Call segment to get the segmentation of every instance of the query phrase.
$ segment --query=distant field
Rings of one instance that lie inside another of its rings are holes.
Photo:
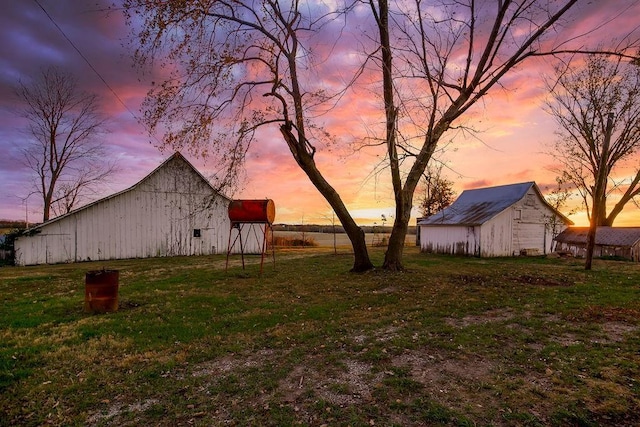
[[[311,238],[320,247],[333,247],[334,243],[334,234],[330,233],[306,232],[304,234],[305,239]],[[383,238],[389,239],[389,233],[367,233],[365,238],[368,245],[373,246],[382,241]],[[275,231],[274,236],[280,236],[292,239],[301,239],[304,233],[297,231]],[[350,247],[350,242],[347,235],[343,233],[335,233],[336,247]],[[410,246],[415,246],[415,242],[416,236],[413,234],[408,234],[405,240],[405,245]]]

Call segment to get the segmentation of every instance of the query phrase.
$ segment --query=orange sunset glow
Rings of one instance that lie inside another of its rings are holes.
[[[109,1],[87,2],[40,0],[39,4],[31,1],[8,2],[4,5],[0,28],[5,42],[1,47],[2,71],[0,85],[0,142],[2,150],[0,157],[0,218],[36,222],[42,218],[42,201],[32,192],[30,171],[20,163],[26,122],[14,113],[22,107],[12,90],[18,81],[29,81],[45,66],[56,65],[77,76],[83,89],[100,95],[103,112],[109,117],[108,132],[101,136],[121,171],[86,202],[120,191],[133,185],[173,153],[171,148],[159,149],[161,134],[150,136],[139,122],[142,102],[151,85],[152,72],[143,76],[132,67],[130,43],[135,43],[120,13],[108,12]],[[557,128],[554,120],[543,108],[548,94],[543,80],[553,76],[552,60],[538,58],[529,60],[486,96],[456,124],[475,131],[450,130],[443,136],[438,159],[446,164],[445,176],[453,182],[457,195],[466,189],[531,181],[535,181],[544,193],[554,187],[557,163],[550,152]],[[379,78],[363,76],[370,79],[368,84],[348,92],[333,110],[322,115],[325,127],[339,142],[334,145],[320,146],[315,159],[328,180],[337,190],[357,222],[363,225],[380,224],[382,214],[391,222],[394,215],[394,202],[388,171],[384,168],[385,150],[382,146],[365,147],[360,144],[373,122],[384,126],[381,95],[376,93]],[[278,128],[262,129],[248,152],[241,186],[229,197],[254,199],[271,198],[276,204],[276,223],[330,223],[334,221],[330,207],[295,163]],[[561,37],[588,35],[583,40],[592,47],[638,30],[639,1],[617,0],[612,2],[585,2],[571,16]],[[357,60],[337,50],[316,74],[326,88],[343,83],[351,61]],[[215,160],[199,157],[186,149],[181,152],[207,177],[216,172]],[[640,210],[630,203],[615,222],[616,226],[640,226]],[[587,225],[587,213],[581,208],[569,218],[577,225]],[[565,213],[581,206],[577,195],[572,198]],[[614,192],[608,199],[612,206],[617,197]],[[414,206],[419,204],[420,192],[414,197]],[[321,56],[325,47],[319,44],[317,54]],[[414,208],[413,225],[419,212]]]

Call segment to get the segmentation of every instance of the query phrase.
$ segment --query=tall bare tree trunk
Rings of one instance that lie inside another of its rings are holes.
[[[413,194],[409,194],[405,191],[402,192],[405,193],[401,199],[396,201],[396,214],[386,253],[384,261],[383,268],[392,271],[400,271],[404,269],[402,261],[404,245],[410,219],[412,204],[412,198]]]
[[[608,217],[606,212],[607,210],[607,206],[606,185],[607,177],[603,177],[604,181],[603,193],[601,199],[599,203],[598,222],[598,226],[609,226],[612,225],[608,223]]]
[[[388,270],[397,271],[403,269],[402,260],[404,241],[408,227],[413,193],[407,194],[403,189],[396,140],[396,131],[397,110],[394,99],[392,66],[393,62],[389,31],[388,12],[388,2],[384,0],[378,0],[378,14],[375,15],[376,10],[372,2],[371,6],[375,16],[380,35],[380,42],[382,53],[383,90],[386,121],[386,139],[387,151],[396,207],[394,222],[385,257],[383,268]],[[409,205],[407,210],[407,200]]]
[[[585,270],[591,270],[596,237],[596,232],[599,225],[605,201],[605,192],[607,179],[609,172],[607,168],[610,142],[613,126],[613,121],[614,117],[613,113],[609,113],[604,137],[602,150],[597,173],[597,178],[595,184],[591,220],[587,238],[587,249],[585,265]]]

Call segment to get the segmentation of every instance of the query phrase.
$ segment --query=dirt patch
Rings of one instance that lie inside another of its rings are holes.
[[[371,293],[376,294],[393,294],[398,292],[399,290],[399,288],[395,286],[388,286],[379,290],[375,290]]]
[[[484,285],[489,283],[490,278],[480,275],[472,275],[463,274],[459,275],[452,276],[450,280],[452,284],[461,285]]]
[[[329,366],[316,354],[304,359],[292,369],[288,375],[279,381],[277,390],[273,392],[282,396],[282,401],[291,404],[295,407],[298,403],[304,401],[306,396],[311,392],[330,403],[343,407],[371,400],[372,392],[374,385],[382,380],[383,373],[372,373],[372,365],[357,360],[349,359],[344,360],[338,365]],[[232,354],[218,359],[198,364],[192,371],[191,376],[196,377],[209,377],[216,378],[243,369],[261,366],[266,360],[276,360],[285,356],[269,349],[264,349],[249,355]],[[181,379],[185,376],[178,374],[176,379]]]
[[[264,349],[248,355],[243,355],[231,354],[218,359],[198,364],[191,372],[191,376],[196,377],[211,376],[215,376],[227,373],[237,369],[248,368],[259,366],[266,360],[272,360],[278,357],[272,349]]]
[[[640,320],[640,309],[620,307],[608,307],[591,305],[585,310],[576,315],[574,320],[585,321],[625,322],[636,323],[638,318]]]
[[[343,407],[365,401],[371,401],[373,386],[382,380],[383,373],[372,374],[372,366],[366,363],[354,360],[345,360],[346,369],[338,373],[336,377],[329,379],[323,384],[317,387],[318,394],[329,402]],[[329,387],[334,384],[334,387]]]
[[[353,342],[357,344],[363,344],[367,341],[368,337],[367,335],[363,334],[357,334],[359,335],[354,335],[352,338]]]
[[[390,326],[388,327],[377,331],[374,335],[375,340],[379,342],[387,342],[392,340],[397,337],[400,331],[400,327],[394,326]]]
[[[393,359],[393,365],[400,368],[409,368],[411,379],[425,386],[425,393],[438,403],[462,412],[473,413],[482,408],[477,405],[494,406],[498,405],[491,391],[484,386],[492,381],[493,371],[501,369],[494,361],[483,358],[463,355],[457,358],[453,358],[434,349],[425,348],[405,353]],[[471,402],[476,402],[472,406]]]
[[[279,391],[282,393],[284,402],[291,403],[298,401],[304,392],[305,380],[307,384],[318,379],[318,372],[303,365],[297,365],[286,378],[280,381],[278,385]]]
[[[607,344],[621,342],[625,339],[628,334],[638,331],[638,326],[632,325],[626,323],[618,322],[608,322],[601,325],[602,331],[602,335],[591,340],[593,342]]]
[[[581,344],[583,341],[579,340],[576,334],[568,333],[564,333],[566,334],[550,336],[551,340],[559,344],[564,347],[568,347]]]
[[[559,335],[552,336],[551,339],[555,342],[565,347],[586,343],[605,344],[610,344],[624,341],[628,334],[638,331],[639,327],[635,325],[631,325],[623,322],[604,322],[600,324],[600,331],[593,334],[587,335],[582,334],[580,337],[576,334],[572,333],[566,333]]]
[[[294,370],[291,375],[281,382],[281,387],[290,398],[299,396],[295,389],[297,387],[298,392],[305,390],[305,393],[311,390],[319,397],[334,405],[344,407],[370,401],[374,385],[382,380],[383,373],[372,374],[372,365],[356,360],[348,359],[343,362],[343,366],[339,369],[329,369],[320,373],[312,368]],[[305,364],[309,367],[314,364]]]
[[[388,342],[398,337],[401,331],[401,326],[392,325],[375,331],[370,335],[368,335],[364,332],[358,333],[349,337],[354,344],[360,345],[364,345],[371,340],[378,342]]]
[[[445,320],[448,325],[458,328],[462,328],[474,325],[476,325],[497,322],[501,322],[510,320],[514,318],[515,314],[511,309],[498,309],[487,311],[479,315],[474,315],[466,316],[460,319],[450,318]]]
[[[420,350],[412,351],[401,355],[393,359],[393,365],[400,367],[409,367],[413,379],[428,387],[438,393],[449,393],[452,384],[466,384],[470,381],[479,381],[490,376],[491,371],[494,367],[492,362],[474,357],[468,357],[453,359],[444,355],[440,354],[434,350],[426,348]]]
[[[535,286],[554,287],[567,287],[575,285],[574,281],[568,278],[562,278],[558,279],[545,276],[520,275],[512,278],[513,281],[517,283]]]
[[[140,413],[146,411],[154,405],[160,403],[154,399],[149,399],[144,401],[130,404],[112,403],[107,401],[103,402],[109,404],[108,408],[98,413],[92,415],[86,419],[87,425],[92,425],[106,421],[108,421],[127,413]]]

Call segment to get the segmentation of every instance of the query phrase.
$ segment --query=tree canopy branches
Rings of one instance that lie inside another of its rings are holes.
[[[29,124],[28,131],[33,139],[22,149],[26,164],[36,175],[34,192],[41,195],[44,204],[43,221],[48,221],[51,211],[58,215],[69,212],[95,185],[103,181],[115,171],[115,165],[104,160],[104,150],[102,145],[93,138],[102,132],[105,120],[99,113],[98,100],[96,96],[79,90],[75,77],[52,67],[42,71],[38,79],[30,83],[20,82],[16,89],[17,95],[26,102],[26,107],[20,114],[27,119]]]
[[[640,167],[631,157],[640,151],[640,67],[619,56],[608,56],[594,53],[585,58],[574,58],[574,62],[557,67],[557,78],[548,83],[551,95],[547,104],[548,110],[558,124],[558,139],[554,145],[554,155],[562,165],[559,171],[565,179],[573,183],[579,194],[591,220],[591,208],[595,203],[600,206],[599,225],[611,225],[627,203],[640,193]],[[608,182],[599,201],[595,195],[596,179],[600,173],[604,173]],[[606,199],[617,190],[621,195],[609,213],[606,208]],[[611,113],[613,117],[611,141],[605,149],[606,130]]]

